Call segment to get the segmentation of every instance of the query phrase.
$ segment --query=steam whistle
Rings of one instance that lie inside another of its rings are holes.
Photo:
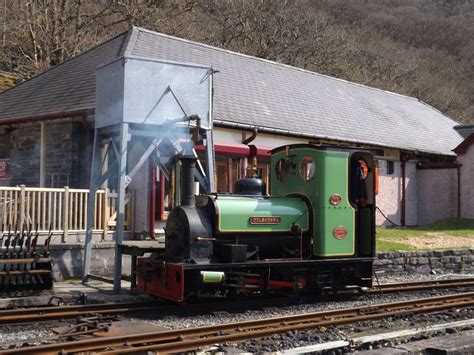
[[[246,177],[249,178],[253,178],[257,177],[257,169],[258,171],[257,164],[257,158],[254,156],[252,159],[252,165],[248,167],[247,168],[247,172]]]

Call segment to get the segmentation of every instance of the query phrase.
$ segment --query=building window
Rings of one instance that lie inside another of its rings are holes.
[[[234,193],[234,188],[236,181],[246,174],[240,171],[242,170],[241,159],[224,158],[216,158],[216,167],[215,184],[217,192],[226,193]],[[257,169],[256,173],[257,177],[263,180],[268,187],[269,173],[269,164],[265,162],[257,163]]]
[[[10,138],[8,135],[0,134],[0,181],[7,180],[11,179],[10,178],[9,171],[10,161],[9,156],[10,158]]]
[[[387,175],[395,174],[394,173],[394,162],[392,161],[386,161],[387,165],[386,171]]]
[[[257,166],[257,177],[263,180],[264,184],[265,182],[266,189],[265,193],[268,194],[269,190],[269,169],[270,171],[269,164],[267,163],[258,163]]]
[[[0,159],[8,159],[10,156],[10,138],[8,135],[4,134],[0,134]]]
[[[216,187],[218,192],[228,192],[230,191],[229,186],[229,169],[228,162],[226,161],[216,161]]]

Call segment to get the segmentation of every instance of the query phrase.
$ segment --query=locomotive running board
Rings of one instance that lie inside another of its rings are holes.
[[[244,268],[263,267],[267,268],[268,266],[277,267],[295,266],[312,265],[324,265],[344,263],[372,263],[376,258],[374,257],[361,257],[357,258],[346,258],[328,259],[306,260],[279,260],[275,259],[273,260],[257,261],[242,263],[216,263],[201,265],[203,264],[184,264],[183,266],[184,270],[201,270],[204,266],[206,270],[215,269],[217,270],[230,267],[235,268]]]

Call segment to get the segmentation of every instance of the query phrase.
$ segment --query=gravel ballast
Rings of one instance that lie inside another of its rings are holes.
[[[337,309],[396,302],[416,298],[432,297],[447,294],[473,291],[466,288],[457,290],[438,290],[409,293],[375,294],[329,297],[299,304],[271,306],[255,309],[224,311],[209,309],[197,313],[180,316],[157,314],[134,314],[130,319],[143,320],[170,329],[176,329],[237,322],[305,313],[319,312]],[[352,336],[370,334],[371,331],[382,332],[412,327],[427,324],[440,323],[463,319],[474,318],[474,309],[469,310],[449,311],[439,314],[416,315],[399,319],[383,320],[367,323],[361,323],[345,326],[280,334],[276,334],[272,338],[256,341],[247,341],[240,344],[226,344],[232,347],[237,347],[241,350],[252,352],[275,351],[316,344],[324,342],[345,339]],[[42,323],[36,324],[0,327],[0,349],[4,346],[13,342],[34,344],[39,341],[54,337],[53,329],[57,324]],[[450,278],[474,277],[474,274],[444,274],[442,275],[412,275],[391,277],[379,276],[380,283],[438,280]]]

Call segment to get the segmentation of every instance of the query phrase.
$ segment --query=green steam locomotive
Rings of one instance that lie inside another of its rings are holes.
[[[195,158],[183,156],[181,160],[182,168],[182,204],[171,211],[166,224],[165,247],[163,253],[137,259],[138,290],[162,298],[180,302],[192,296],[220,297],[278,292],[321,292],[325,290],[339,290],[354,286],[362,288],[371,286],[375,253],[375,159],[369,151],[351,149],[337,149],[307,144],[278,147],[271,152],[271,176],[270,195],[265,195],[266,188],[261,180],[251,176],[236,182],[235,194],[214,194],[194,196],[194,170]]]

